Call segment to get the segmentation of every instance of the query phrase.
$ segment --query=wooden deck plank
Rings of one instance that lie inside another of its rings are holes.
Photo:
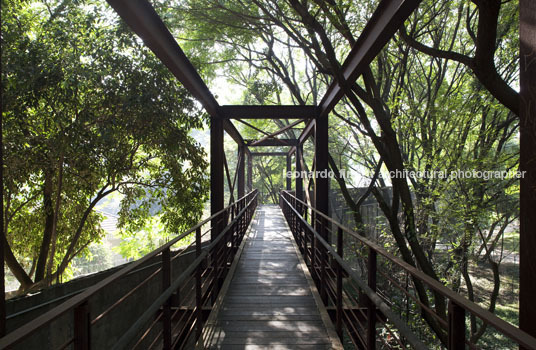
[[[244,248],[219,312],[209,343],[205,339],[205,347],[212,349],[332,349],[333,345],[307,279],[293,243],[291,234],[286,225],[281,211],[275,206],[259,206],[250,234],[244,244]]]
[[[277,307],[269,306],[247,306],[240,308],[227,306],[222,308],[220,315],[225,315],[229,314],[236,315],[249,315],[253,316],[258,315],[317,315],[318,313],[316,308],[312,307],[295,307],[275,306]]]
[[[281,344],[277,341],[272,344],[266,345],[240,344],[227,344],[219,345],[214,347],[214,349],[237,350],[290,350],[288,349],[297,350],[320,350],[331,349],[331,345],[327,344],[321,344],[317,345],[313,344],[308,344],[304,345],[300,344]]]

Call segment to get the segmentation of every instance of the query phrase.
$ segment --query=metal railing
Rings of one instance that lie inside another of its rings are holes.
[[[350,339],[356,348],[374,349],[378,347],[391,349],[410,348],[422,349],[437,348],[460,349],[481,349],[469,335],[467,323],[470,318],[495,329],[497,333],[509,339],[514,348],[514,344],[530,349],[536,349],[536,339],[528,334],[460,295],[411,265],[389,253],[386,249],[345,227],[294,196],[291,192],[281,191],[280,205],[300,250],[315,282],[325,305],[331,313],[337,332],[341,338]],[[394,295],[403,300],[403,306],[395,300]],[[401,283],[399,276],[406,276],[406,283]]]
[[[123,319],[128,325],[127,331],[115,336],[118,340],[110,347],[117,349],[181,348],[196,341],[201,334],[206,312],[210,310],[241,242],[251,221],[257,205],[257,190],[248,194],[162,246],[78,294],[0,339],[0,349],[10,348],[15,346],[61,317],[72,317],[73,332],[58,349],[91,349],[91,333],[93,327],[106,325],[107,317],[130,298],[144,286],[161,290],[148,307],[135,320]],[[119,285],[121,280],[137,269],[159,257],[159,263],[148,276],[97,314],[93,313],[90,306],[93,299],[106,293],[106,289]],[[176,278],[172,278],[171,268],[173,261],[189,253],[195,254],[195,258]],[[172,252],[171,248],[178,243],[191,239],[195,236],[192,242],[178,252]],[[213,233],[211,243],[202,244],[202,238],[209,233]],[[206,225],[211,226],[203,232]]]

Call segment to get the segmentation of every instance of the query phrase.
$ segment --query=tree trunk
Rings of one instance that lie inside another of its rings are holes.
[[[51,169],[45,168],[44,173],[43,200],[45,219],[43,238],[36,267],[35,278],[35,282],[41,281],[45,275],[46,264],[53,232],[54,220],[54,212],[52,196],[53,194],[53,177]]]
[[[57,190],[53,220],[53,224],[51,238],[51,246],[46,272],[47,275],[51,275],[54,262],[54,258],[56,250],[57,238],[57,225],[60,211],[61,201],[61,197],[63,181],[63,166],[64,158],[63,153],[60,157],[59,165]]]
[[[10,270],[17,279],[21,284],[22,289],[25,289],[30,286],[33,282],[29,276],[23,268],[19,263],[13,253],[4,234],[2,238],[4,246],[5,261],[8,266]]]

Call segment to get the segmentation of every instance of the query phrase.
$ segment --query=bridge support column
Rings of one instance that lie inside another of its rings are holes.
[[[287,175],[292,171],[291,160],[291,156],[287,154],[286,159],[286,171],[287,173],[285,174],[286,178],[286,190],[290,191],[292,188],[291,177]]]
[[[237,171],[238,171],[237,180],[237,188],[238,194],[237,199],[238,199],[242,198],[245,194],[245,159],[246,157],[245,146],[240,146],[239,144],[238,151],[238,157],[239,161]]]
[[[295,182],[296,198],[303,201],[304,196],[303,195],[303,179],[301,175],[302,170],[301,161],[302,158],[303,148],[302,144],[298,144],[296,147],[296,151],[295,155],[296,159],[296,164],[295,168],[298,175],[295,180]]]
[[[253,168],[252,163],[252,155],[250,151],[246,147],[247,153],[247,169],[248,167],[247,174],[247,182],[248,192],[252,191],[253,190],[252,183],[252,178],[253,174],[252,172]]]
[[[224,138],[223,119],[211,118],[210,133],[210,183],[211,215],[216,213],[224,208]],[[221,222],[218,222],[218,217],[212,221],[211,239],[215,239],[224,227]]]
[[[315,134],[315,163],[316,167],[315,186],[315,200],[314,204],[316,209],[326,215],[328,215],[328,206],[329,180],[328,173],[329,169],[328,158],[328,118],[326,117],[316,119]],[[322,233],[325,235],[327,230]]]
[[[534,150],[536,150],[536,78],[536,26],[536,3],[532,0],[520,0],[520,54],[521,58],[520,81],[520,171],[525,171],[524,177],[520,181],[520,287],[519,314],[520,328],[536,338],[536,304],[533,299],[536,294],[536,261],[533,257],[536,246],[536,216],[534,216],[534,208],[536,208],[536,156]]]
[[[326,116],[321,118],[317,118],[315,125],[315,184],[315,189],[314,204],[316,210],[328,216],[328,198],[329,178],[328,173],[329,169],[328,158],[328,117]],[[319,279],[319,292],[324,304],[327,304],[327,283],[326,268],[329,263],[327,251],[320,242],[316,243],[319,253],[320,274]],[[320,216],[315,215],[316,219],[314,225],[315,228],[322,238],[329,242],[327,226],[328,222]]]

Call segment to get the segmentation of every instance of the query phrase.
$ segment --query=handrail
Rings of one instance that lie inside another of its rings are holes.
[[[318,240],[337,261],[359,286],[376,306],[391,320],[412,346],[413,346],[417,349],[427,350],[429,348],[421,342],[413,333],[405,323],[396,316],[383,300],[365,283],[337,253],[329,243],[323,239],[320,235],[298,212],[288,201],[286,198],[281,198],[287,203],[291,209],[308,229],[313,233]]]
[[[536,339],[527,333],[498,317],[494,314],[456,293],[436,280],[404,261],[396,257],[375,243],[363,237],[324,214],[303,201],[299,199],[288,191],[282,191],[282,193],[288,196],[297,203],[310,209],[318,216],[337,226],[343,231],[373,250],[426,284],[433,289],[449,299],[460,307],[479,317],[484,322],[493,327],[519,344],[527,348],[532,348],[536,349]],[[293,209],[299,218],[303,220],[303,216],[296,211],[284,196],[280,197]],[[317,235],[321,242],[327,244],[311,226],[307,223],[309,229]],[[340,263],[345,261],[338,258],[338,256],[330,246],[333,257]]]
[[[123,277],[146,262],[168,249],[179,241],[193,233],[207,223],[224,213],[230,210],[242,201],[244,201],[249,197],[253,197],[250,203],[256,198],[256,189],[209,217],[175,238],[137,260],[131,263],[115,273],[67,300],[61,304],[39,316],[30,322],[16,329],[0,339],[0,348],[4,348],[14,345],[64,314],[83,304],[91,297],[99,291]]]
[[[237,215],[213,241],[209,245],[181,274],[146,310],[118,341],[114,346],[113,349],[123,349],[127,346],[129,342],[160,307],[198,266],[207,256],[212,248],[216,246],[225,236],[225,235],[245,212],[250,204],[255,200],[256,192],[254,196]]]

